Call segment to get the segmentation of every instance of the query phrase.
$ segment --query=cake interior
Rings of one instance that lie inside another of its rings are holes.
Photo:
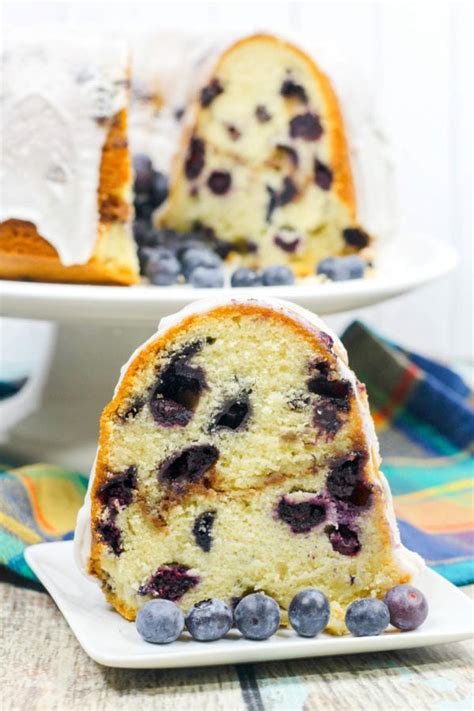
[[[103,416],[92,511],[93,547],[89,571],[99,577],[108,600],[126,617],[133,619],[142,603],[156,596],[174,600],[185,610],[200,600],[216,596],[234,605],[247,592],[261,590],[276,598],[284,614],[294,593],[305,587],[316,587],[327,594],[332,604],[331,630],[341,632],[344,607],[356,597],[382,594],[404,578],[394,561],[384,496],[371,450],[362,432],[355,382],[342,373],[328,336],[308,331],[291,320],[262,309],[221,309],[177,327],[172,337],[148,346],[135,362]]]

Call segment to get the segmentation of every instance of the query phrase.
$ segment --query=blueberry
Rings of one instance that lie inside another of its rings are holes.
[[[152,284],[163,286],[170,285],[176,283],[178,277],[181,271],[181,266],[179,262],[171,251],[164,248],[158,248],[153,250],[149,248],[146,261],[143,266],[143,272],[150,280]]]
[[[192,445],[165,460],[159,469],[158,476],[160,482],[163,486],[173,489],[178,493],[184,491],[188,485],[192,484],[199,483],[210,468],[214,466],[219,457],[219,450],[213,445],[204,444],[202,445]]]
[[[198,266],[191,274],[189,280],[192,285],[197,288],[221,288],[224,284],[224,276],[221,270],[214,268],[209,268],[202,266]]]
[[[279,500],[277,512],[278,517],[290,527],[293,533],[306,533],[323,522],[326,517],[326,507],[320,498],[313,497],[307,501],[293,502],[284,496]]]
[[[208,85],[203,88],[200,95],[201,105],[206,108],[212,103],[217,96],[221,94],[224,90],[218,78],[213,78]]]
[[[346,612],[345,621],[347,627],[353,636],[371,636],[380,635],[387,627],[390,621],[389,609],[385,603],[374,598],[366,598],[357,600],[350,604]]]
[[[328,623],[330,615],[330,607],[328,599],[323,593],[315,589],[309,588],[301,591],[295,595],[290,604],[288,612],[289,620],[291,625],[298,635],[305,637],[314,637],[326,627]]]
[[[138,246],[147,246],[150,230],[150,226],[148,220],[141,220],[139,219],[134,222],[133,226],[133,230],[134,238]]]
[[[319,117],[315,114],[308,111],[307,113],[296,116],[290,120],[290,136],[293,138],[301,138],[307,141],[311,141],[319,139],[323,132]]]
[[[254,640],[264,640],[268,638],[276,632],[280,624],[280,610],[278,604],[270,597],[262,593],[256,593],[245,596],[238,604],[234,614],[235,624],[244,637]]]
[[[152,188],[154,173],[151,161],[149,157],[143,154],[136,154],[133,158],[134,184],[135,193],[149,193]]]
[[[426,598],[422,592],[414,586],[407,584],[402,584],[396,586],[389,590],[385,597],[385,602],[388,607],[390,615],[390,621],[393,626],[403,631],[407,631],[415,629],[421,625],[425,620],[428,614],[428,604]]]
[[[317,274],[323,274],[333,281],[341,281],[360,278],[365,274],[366,262],[355,255],[351,255],[344,257],[329,257],[320,261],[317,267]]]
[[[145,603],[138,612],[136,619],[136,628],[141,637],[148,642],[156,644],[168,644],[176,640],[184,629],[184,617],[177,605],[168,600],[153,600]]]
[[[192,530],[196,543],[204,552],[208,552],[211,550],[212,542],[212,530],[216,514],[216,511],[206,511],[196,517]]]
[[[153,171],[153,177],[151,187],[151,191],[150,201],[153,207],[156,208],[160,206],[168,196],[168,179],[166,175],[158,171]]]
[[[213,641],[221,638],[228,632],[233,623],[233,615],[229,606],[219,599],[208,599],[200,602],[194,605],[186,616],[186,625],[188,630],[193,638],[199,641]]]
[[[261,276],[255,271],[251,269],[245,267],[241,267],[234,272],[231,277],[231,287],[245,287],[262,286],[262,281]]]
[[[151,218],[154,209],[152,204],[148,193],[136,193],[134,200],[134,206],[136,217],[149,222]]]
[[[210,269],[217,269],[221,266],[222,262],[219,256],[209,249],[202,246],[200,247],[190,247],[183,252],[181,259],[184,275],[188,278],[197,267],[204,267]]]
[[[346,243],[351,246],[361,249],[365,247],[369,244],[370,240],[369,235],[363,230],[359,228],[347,228],[343,230],[343,237]]]
[[[199,583],[200,579],[197,575],[190,572],[186,566],[176,563],[171,563],[160,566],[138,590],[138,595],[149,595],[155,598],[159,598],[171,601],[176,601],[182,598],[185,594]]]
[[[284,265],[273,265],[275,266],[270,266],[265,269],[262,274],[262,281],[264,286],[283,285],[290,285],[294,283],[294,275],[291,269]]]

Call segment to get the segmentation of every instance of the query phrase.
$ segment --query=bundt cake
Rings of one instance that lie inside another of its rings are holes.
[[[157,225],[184,231],[201,224],[220,238],[237,245],[251,266],[288,262],[299,275],[313,274],[315,265],[324,257],[359,252],[371,243],[370,235],[357,224],[354,189],[344,128],[338,102],[328,79],[308,56],[295,46],[269,35],[253,35],[232,45],[219,59],[208,82],[202,88],[188,120],[172,171],[170,198],[156,218]]]
[[[369,412],[365,388],[349,369],[343,345],[318,318],[298,307],[276,300],[201,301],[162,321],[160,329],[126,364],[113,398],[102,414],[99,447],[88,496],[78,519],[76,550],[82,566],[99,580],[107,600],[126,618],[134,619],[140,607],[153,597],[176,601],[184,611],[203,599],[218,598],[233,604],[250,591],[265,591],[279,603],[284,617],[292,597],[302,588],[315,587],[326,593],[331,603],[331,631],[344,633],[344,611],[350,602],[363,595],[381,597],[394,585],[409,581],[421,561],[400,544],[388,486],[379,468],[378,446]]]
[[[9,37],[2,58],[4,101],[2,113],[3,163],[1,175],[0,240],[0,278],[68,282],[130,284],[138,281],[138,264],[130,224],[131,170],[127,139],[127,102],[129,79],[129,58],[126,46],[119,42],[72,36],[49,41],[44,37],[20,36]]]

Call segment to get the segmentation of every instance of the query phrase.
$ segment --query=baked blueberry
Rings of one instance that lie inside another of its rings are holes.
[[[349,245],[360,249],[366,247],[369,243],[370,239],[368,234],[360,228],[347,228],[343,230],[343,237],[346,243]]]
[[[212,544],[212,530],[216,514],[216,511],[205,511],[196,518],[193,527],[193,534],[197,545],[205,552],[209,552]]]
[[[296,99],[305,104],[308,102],[308,97],[304,87],[298,84],[294,81],[289,78],[284,80],[280,90],[281,95],[286,98],[292,98]]]
[[[190,142],[187,155],[185,161],[185,171],[186,177],[190,180],[197,178],[203,169],[205,162],[205,145],[203,140],[197,137],[193,137]]]
[[[135,466],[131,465],[123,472],[118,474],[112,473],[111,477],[106,480],[97,490],[96,494],[102,505],[112,509],[118,510],[127,506],[131,503],[136,483],[137,470]]]
[[[184,617],[177,605],[168,600],[152,600],[145,603],[138,612],[136,619],[136,628],[141,637],[147,642],[155,644],[168,644],[176,640],[180,635],[184,628]]]
[[[296,236],[293,234],[287,235],[282,231],[274,237],[274,243],[279,247],[285,252],[290,254],[296,252],[301,243],[301,238]]]
[[[153,417],[157,423],[164,427],[186,426],[191,419],[198,404],[201,393],[206,386],[206,382],[203,370],[198,366],[189,365],[184,359],[186,355],[179,354],[161,371],[158,383],[150,399],[150,409]]]
[[[289,622],[298,635],[305,637],[313,637],[326,628],[329,621],[330,613],[330,607],[328,599],[321,591],[311,588],[307,588],[297,593],[291,601],[288,611]]]
[[[199,641],[213,641],[221,638],[231,629],[233,622],[233,614],[231,608],[224,602],[218,599],[209,599],[197,603],[191,608],[186,617],[186,626],[192,637]]]
[[[231,277],[231,287],[247,287],[262,286],[262,279],[259,273],[254,270],[245,267],[241,267],[234,272]]]
[[[346,556],[355,556],[360,551],[361,547],[357,533],[345,524],[340,524],[336,529],[333,525],[328,527],[328,536],[331,544],[334,551]]]
[[[255,110],[255,114],[258,121],[262,123],[265,123],[271,120],[272,116],[264,105],[258,105]]]
[[[364,598],[351,603],[347,609],[345,617],[345,623],[350,633],[354,636],[373,636],[382,634],[389,624],[390,620],[389,611],[387,605],[383,602],[374,598]]]
[[[189,278],[189,282],[196,288],[220,288],[224,286],[224,277],[223,272],[219,269],[200,266],[193,270]]]
[[[290,526],[293,533],[306,533],[323,522],[326,517],[326,507],[324,502],[315,497],[309,498],[308,500],[295,502],[283,495],[278,504],[277,514],[280,519]]]
[[[395,627],[403,631],[407,631],[416,629],[426,620],[428,613],[428,603],[423,593],[415,587],[409,584],[403,584],[393,587],[386,595],[384,601],[389,610],[390,618],[390,623]]]
[[[311,141],[319,139],[323,131],[319,118],[315,113],[307,112],[304,114],[298,115],[291,119],[290,124],[290,136],[293,138],[300,138],[307,141]]]
[[[156,571],[143,585],[139,587],[138,594],[143,595],[147,595],[172,601],[177,601],[185,594],[200,582],[200,578],[195,574],[190,572],[186,566],[175,563],[171,563],[160,566]]]
[[[223,407],[216,417],[214,422],[213,429],[225,428],[233,430],[242,429],[250,413],[250,407],[247,394],[244,394],[227,402]]]
[[[285,285],[290,285],[295,283],[294,275],[292,271],[288,266],[282,265],[273,265],[264,269],[262,273],[262,282],[264,286]]]
[[[218,449],[212,445],[205,444],[203,445],[192,445],[179,453],[168,458],[159,468],[158,477],[161,483],[165,486],[175,490],[178,493],[184,491],[188,486],[199,482],[218,459],[219,455]]]
[[[162,286],[167,286],[176,283],[181,271],[181,266],[179,262],[172,252],[164,248],[155,248],[157,249],[148,248],[147,258],[143,267],[143,272],[149,279],[152,284]]]
[[[329,167],[324,164],[320,161],[316,159],[315,161],[314,168],[315,183],[323,190],[329,190],[332,184],[333,177],[332,172]]]
[[[222,195],[226,194],[229,190],[231,186],[231,176],[229,172],[225,171],[213,171],[210,175],[208,179],[207,184],[209,188],[214,194],[218,195]]]
[[[113,551],[116,556],[119,556],[123,551],[123,546],[121,532],[117,525],[114,523],[113,519],[107,519],[109,520],[102,521],[97,524],[95,528],[96,533],[102,542],[106,544]]]
[[[234,612],[234,619],[237,627],[244,637],[253,640],[264,640],[268,638],[278,630],[280,623],[280,610],[278,605],[275,600],[263,593],[254,593],[244,597],[237,605]]]
[[[213,102],[215,98],[221,94],[224,90],[218,78],[213,78],[211,82],[202,89],[200,95],[201,105],[206,108]]]

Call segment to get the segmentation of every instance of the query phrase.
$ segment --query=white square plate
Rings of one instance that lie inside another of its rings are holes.
[[[315,639],[300,638],[291,630],[281,630],[268,640],[259,642],[244,640],[236,630],[232,630],[226,638],[212,643],[200,643],[192,640],[187,633],[170,645],[154,645],[144,642],[137,633],[134,624],[125,620],[107,604],[98,586],[81,574],[77,568],[73,556],[73,545],[70,541],[34,545],[26,550],[26,560],[55,601],[84,650],[95,661],[106,666],[134,668],[163,668],[225,664],[368,652],[426,646],[463,640],[474,635],[474,605],[468,597],[445,579],[427,568],[417,585],[427,596],[430,607],[429,617],[420,629],[405,634],[393,630],[376,637],[334,637],[323,633]]]

